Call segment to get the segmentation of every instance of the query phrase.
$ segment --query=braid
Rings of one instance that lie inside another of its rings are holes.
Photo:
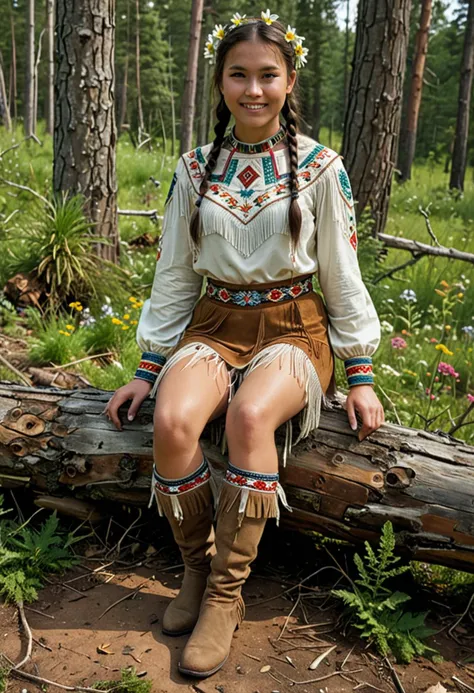
[[[302,220],[301,210],[297,201],[299,194],[298,171],[298,154],[297,133],[298,121],[297,102],[293,93],[288,94],[282,109],[282,113],[286,121],[288,148],[289,146],[290,166],[290,175],[291,201],[289,211],[289,222],[291,237],[295,248],[297,244],[300,236]]]
[[[203,198],[208,190],[210,177],[215,168],[222,146],[224,142],[227,128],[231,117],[231,113],[224,100],[222,95],[216,109],[217,122],[214,128],[215,136],[212,147],[205,166],[205,174],[201,182],[198,196],[196,200],[196,206],[191,217],[190,224],[190,231],[192,240],[197,244],[199,235],[200,221],[199,208]]]

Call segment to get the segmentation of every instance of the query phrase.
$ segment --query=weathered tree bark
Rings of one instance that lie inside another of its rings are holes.
[[[202,145],[206,144],[208,140],[209,126],[210,102],[210,75],[211,69],[207,59],[204,63],[203,87],[201,103],[201,112],[199,116],[197,139],[197,144]]]
[[[33,100],[34,108],[33,121],[35,125],[35,133],[38,116],[38,85],[39,81],[38,77],[39,73],[39,67],[41,59],[42,47],[42,42],[46,27],[41,32],[38,40],[38,44],[37,51],[34,68],[34,102]]]
[[[106,238],[109,244],[98,244],[98,255],[114,262],[118,259],[119,243],[117,219],[116,147],[116,131],[114,101],[114,56],[115,0],[63,0],[56,3],[57,55],[55,83],[54,172],[54,189],[56,193],[82,194],[85,198],[85,214],[95,225],[96,234]]]
[[[459,89],[457,120],[454,145],[450,181],[450,188],[464,190],[464,180],[466,167],[470,109],[474,64],[474,4],[473,0],[469,3],[464,42]]]
[[[200,40],[203,15],[203,0],[192,0],[192,10],[190,26],[188,58],[187,70],[181,109],[181,127],[180,154],[184,153],[192,148],[192,138],[194,118],[197,75]]]
[[[359,0],[355,47],[343,138],[342,153],[352,184],[358,218],[365,209],[369,207],[373,220],[373,232],[375,236],[383,231],[386,222],[394,167],[397,160],[403,86],[408,41],[411,0]]]
[[[336,410],[323,412],[319,429],[295,448],[280,476],[293,512],[285,514],[286,524],[299,529],[312,529],[354,542],[377,539],[384,523],[389,520],[393,523],[399,548],[414,558],[474,570],[474,447],[448,437],[387,424],[361,443],[349,426],[346,413]],[[17,488],[28,487],[42,496],[36,501],[42,506],[63,508],[65,498],[99,502],[95,507],[98,512],[103,499],[132,504],[145,504],[149,498],[152,455],[153,403],[147,400],[133,423],[128,423],[123,410],[124,432],[117,431],[101,413],[111,393],[89,389],[70,391],[46,388],[38,389],[0,382],[0,481],[3,487]],[[202,442],[206,455],[216,470],[222,469],[225,459],[205,431]],[[277,432],[277,444],[284,442]]]
[[[46,132],[52,136],[54,132],[54,0],[46,0],[46,22],[47,44],[47,83],[46,106]]]
[[[432,0],[422,0],[420,24],[416,35],[409,96],[405,121],[402,126],[399,151],[399,157],[400,181],[403,182],[411,178],[411,169],[415,154],[417,127],[422,94],[424,70],[428,48],[429,33],[432,11]]]
[[[0,54],[0,117],[6,130],[11,131],[11,122],[10,111],[6,91],[5,81],[4,76],[2,56]]]
[[[25,86],[24,123],[25,136],[28,137],[35,133],[36,125],[34,116],[35,86],[34,82],[35,60],[35,0],[27,0],[26,7],[26,63]]]
[[[119,137],[126,120],[127,122],[128,100],[128,83],[129,61],[130,32],[130,0],[127,0],[127,10],[126,19],[127,23],[126,42],[126,47],[124,67],[122,87],[121,91],[120,106],[118,128]]]
[[[313,45],[313,64],[314,82],[313,91],[312,114],[312,128],[311,135],[315,140],[319,140],[320,129],[321,125],[321,84],[322,80],[321,69],[321,41],[316,40]],[[313,6],[313,12],[312,10],[314,24],[316,28],[316,35],[321,32],[322,20],[322,4],[321,0],[316,0]]]
[[[172,131],[172,141],[171,156],[174,157],[176,148],[176,125],[175,102],[175,97],[173,87],[173,65],[171,43],[171,37],[169,37],[168,46],[168,54],[169,76],[169,82],[171,105]]]
[[[345,34],[344,55],[344,69],[343,92],[343,106],[344,114],[347,110],[348,99],[349,83],[349,51],[350,29],[350,0],[346,0]]]

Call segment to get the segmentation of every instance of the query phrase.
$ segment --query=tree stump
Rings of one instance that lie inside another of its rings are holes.
[[[312,530],[356,543],[364,540],[377,541],[385,521],[391,521],[396,533],[397,547],[413,558],[470,570],[474,568],[474,448],[448,436],[387,424],[361,443],[350,428],[344,411],[340,408],[322,412],[320,426],[309,438],[294,447],[286,468],[280,470],[282,483],[294,512],[282,514],[285,524],[298,530]],[[118,432],[102,413],[111,393],[87,388],[79,391],[25,387],[9,383],[0,383],[0,484],[5,488],[30,488],[37,496],[36,504],[77,514],[79,508],[101,514],[98,501],[108,500],[133,505],[145,505],[149,499],[152,464],[153,401],[146,401],[134,422],[126,422],[126,407],[122,409],[123,432]],[[215,470],[222,469],[227,461],[218,446],[211,441],[211,431],[206,428],[202,440],[203,448]],[[283,436],[277,431],[277,444],[283,444]]]

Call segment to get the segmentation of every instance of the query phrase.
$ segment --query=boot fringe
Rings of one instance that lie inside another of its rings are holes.
[[[236,487],[232,484],[225,482],[222,487],[218,507],[219,513],[225,513],[230,511],[237,502],[238,506],[239,527],[241,525],[244,517],[258,519],[269,518],[275,518],[279,526],[280,514],[279,501],[287,511],[292,512],[292,508],[288,504],[284,490],[278,482],[276,492],[267,493],[259,491],[255,491],[248,488],[240,488]]]
[[[178,522],[182,522],[186,518],[201,514],[212,504],[213,495],[210,481],[207,481],[199,486],[189,491],[173,495],[169,494],[164,494],[155,488],[155,495],[160,515],[173,516]]]

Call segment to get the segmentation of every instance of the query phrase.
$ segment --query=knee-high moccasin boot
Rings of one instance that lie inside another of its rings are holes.
[[[168,606],[163,616],[162,631],[167,635],[178,636],[191,632],[197,621],[202,599],[210,569],[210,562],[215,552],[210,469],[205,458],[202,464],[191,476],[172,480],[163,478],[153,471],[153,487],[160,515],[165,515],[170,523],[175,540],[180,550],[185,567],[184,577],[181,588],[177,596]]]
[[[250,565],[257,555],[257,549],[267,518],[279,516],[278,495],[287,507],[283,492],[278,483],[278,474],[260,474],[241,470],[230,465],[219,498],[216,531],[216,553],[211,560],[211,570],[198,621],[182,654],[178,668],[182,674],[203,678],[211,675],[220,669],[228,658],[234,632],[244,618],[245,609],[240,590],[250,572]]]

